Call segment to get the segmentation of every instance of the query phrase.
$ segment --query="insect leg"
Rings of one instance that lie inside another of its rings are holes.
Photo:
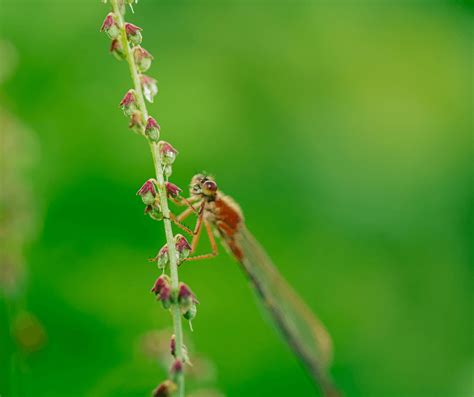
[[[204,221],[204,222],[211,246],[212,252],[205,254],[193,256],[187,258],[186,261],[190,261],[213,258],[218,255],[218,247],[213,234],[211,228],[210,224],[208,222]],[[194,244],[193,247],[192,252],[194,252],[195,248]]]

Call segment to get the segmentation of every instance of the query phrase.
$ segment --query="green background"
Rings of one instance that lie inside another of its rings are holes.
[[[264,245],[285,277],[292,283],[331,331],[335,346],[333,377],[347,397],[457,397],[472,395],[473,356],[472,287],[470,191],[472,100],[471,6],[469,2],[413,1],[222,1],[142,0],[126,18],[144,29],[144,46],[156,57],[149,74],[158,79],[160,92],[149,110],[162,126],[162,136],[180,151],[171,181],[185,188],[193,174],[203,169],[214,174],[221,189],[242,204],[248,227]],[[43,322],[48,338],[42,350],[28,356],[20,369],[12,372],[5,353],[11,341],[2,332],[0,363],[0,393],[2,397],[119,396],[146,396],[166,375],[166,370],[139,348],[144,334],[169,327],[171,319],[148,291],[160,272],[146,260],[164,244],[163,226],[142,215],[143,206],[134,193],[154,172],[146,142],[129,131],[117,104],[131,84],[126,64],[108,54],[109,40],[98,30],[109,7],[97,1],[0,1],[1,38],[11,43],[17,51],[17,69],[2,88],[0,103],[36,133],[41,153],[31,173],[39,227],[26,252],[29,274],[26,295],[29,309]],[[179,276],[193,288],[201,303],[192,334],[186,334],[192,357],[206,356],[216,371],[189,381],[189,390],[213,386],[229,397],[317,395],[302,368],[262,315],[252,292],[234,261],[222,251],[218,259],[184,265]],[[0,329],[7,330],[5,311],[1,305]]]

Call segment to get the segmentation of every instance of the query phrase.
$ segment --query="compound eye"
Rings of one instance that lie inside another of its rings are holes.
[[[204,184],[205,189],[213,193],[217,191],[217,184],[213,181],[206,181]]]

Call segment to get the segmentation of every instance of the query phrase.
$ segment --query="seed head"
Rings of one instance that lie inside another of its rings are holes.
[[[150,68],[153,58],[153,57],[148,51],[141,47],[142,46],[136,45],[132,50],[135,62],[136,62],[138,68],[141,73],[145,72]]]
[[[148,138],[153,142],[157,143],[159,142],[160,128],[159,124],[156,121],[153,117],[149,117],[145,128],[145,133]]]

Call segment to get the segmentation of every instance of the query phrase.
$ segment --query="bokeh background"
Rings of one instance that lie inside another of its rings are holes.
[[[282,272],[329,327],[336,347],[332,376],[348,397],[458,397],[472,395],[473,358],[472,253],[470,172],[472,163],[472,3],[465,1],[282,1],[141,0],[128,20],[144,28],[144,46],[156,57],[149,74],[158,78],[160,92],[150,111],[162,126],[162,136],[180,150],[171,181],[185,188],[193,174],[204,169],[214,174],[222,190],[234,197],[244,210],[248,226],[267,249]],[[35,144],[19,144],[9,156],[34,159],[21,178],[29,213],[20,223],[28,230],[19,242],[28,276],[19,291],[0,300],[0,393],[1,397],[146,396],[167,374],[159,360],[161,339],[167,343],[171,319],[148,291],[160,272],[146,260],[164,244],[163,226],[142,215],[143,206],[134,193],[154,173],[146,142],[130,132],[117,104],[131,84],[126,65],[108,54],[109,40],[98,31],[108,8],[99,1],[1,0],[0,9],[1,66],[10,73],[2,82],[0,100],[2,111],[31,132]],[[193,288],[201,302],[193,333],[186,335],[198,374],[188,382],[190,392],[212,388],[229,397],[318,396],[296,359],[266,321],[236,263],[223,252],[216,260],[183,266],[179,276]],[[41,335],[22,348],[11,338],[14,310],[31,313],[26,325]],[[2,191],[12,189],[2,174]]]

